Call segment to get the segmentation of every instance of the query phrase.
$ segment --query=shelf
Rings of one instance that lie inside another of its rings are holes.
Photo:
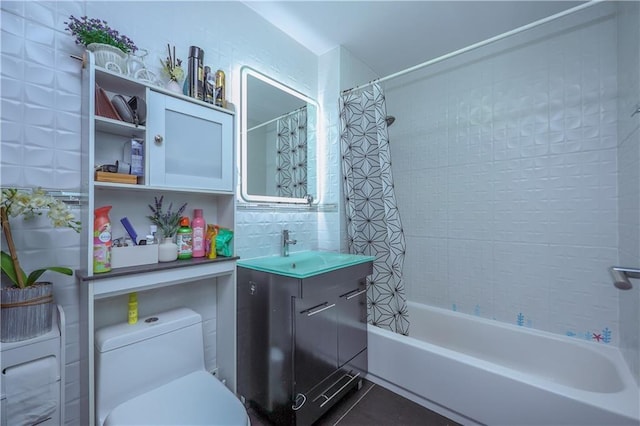
[[[146,130],[145,126],[138,125],[138,126],[124,121],[112,119],[100,116],[95,116],[95,127],[97,131],[128,137],[143,137]]]
[[[127,76],[110,71],[100,67],[95,67],[96,71],[96,75],[100,77],[101,85],[105,90],[116,91],[120,93],[125,92],[137,93],[142,88],[148,87],[157,92],[194,103],[229,114],[235,115],[235,111],[230,109],[223,108],[185,95],[168,90],[161,86],[155,85],[141,80],[137,80]]]
[[[234,195],[233,191],[208,190],[200,188],[181,188],[161,186],[155,186],[140,184],[125,184],[105,182],[98,182],[94,182],[94,187],[98,190],[120,190],[124,189],[129,190],[145,192],[153,191],[160,192],[187,193],[205,194],[214,195]]]
[[[236,261],[239,257],[218,257],[214,259],[201,258],[186,260],[178,260],[171,262],[112,269],[110,272],[89,276],[85,270],[75,272],[83,286],[91,282],[94,290],[94,299],[111,297],[132,292],[158,288],[192,282],[197,280],[234,274],[236,269]],[[144,280],[139,276],[144,273]]]

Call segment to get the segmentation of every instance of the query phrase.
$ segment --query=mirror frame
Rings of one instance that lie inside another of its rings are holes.
[[[314,205],[320,203],[321,193],[320,171],[321,159],[321,141],[319,129],[320,123],[320,106],[317,101],[255,70],[248,66],[241,67],[241,106],[240,129],[240,146],[241,150],[240,155],[241,159],[240,168],[241,173],[240,192],[242,201],[248,202],[301,204]],[[315,147],[314,145],[315,157],[314,165],[316,168],[316,176],[314,188],[308,188],[309,193],[315,198],[311,203],[305,198],[298,198],[251,194],[247,193],[248,165],[248,138],[247,132],[248,122],[247,118],[248,84],[247,80],[249,76],[260,80],[301,100],[315,107],[315,118],[316,122],[315,139]]]

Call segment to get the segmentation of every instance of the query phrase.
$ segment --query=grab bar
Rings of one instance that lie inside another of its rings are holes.
[[[614,286],[619,289],[624,290],[628,290],[633,287],[629,279],[630,278],[640,279],[640,269],[633,268],[619,267],[615,266],[610,268],[610,271],[614,280]]]

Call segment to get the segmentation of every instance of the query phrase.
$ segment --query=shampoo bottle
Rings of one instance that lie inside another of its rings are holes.
[[[189,217],[182,217],[180,220],[180,227],[177,232],[178,259],[188,259],[192,258],[192,241],[193,235],[192,230],[189,225]]]
[[[197,258],[205,256],[205,234],[206,226],[205,221],[203,217],[203,213],[202,209],[194,209],[194,217],[192,223],[193,238],[192,241],[192,257]]]

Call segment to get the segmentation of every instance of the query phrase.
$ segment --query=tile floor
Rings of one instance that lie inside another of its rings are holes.
[[[365,380],[363,387],[359,390],[354,390],[338,403],[313,425],[318,426],[407,426],[411,425],[430,426],[454,426],[459,424],[382,387]],[[272,424],[249,409],[252,426],[271,426]]]

